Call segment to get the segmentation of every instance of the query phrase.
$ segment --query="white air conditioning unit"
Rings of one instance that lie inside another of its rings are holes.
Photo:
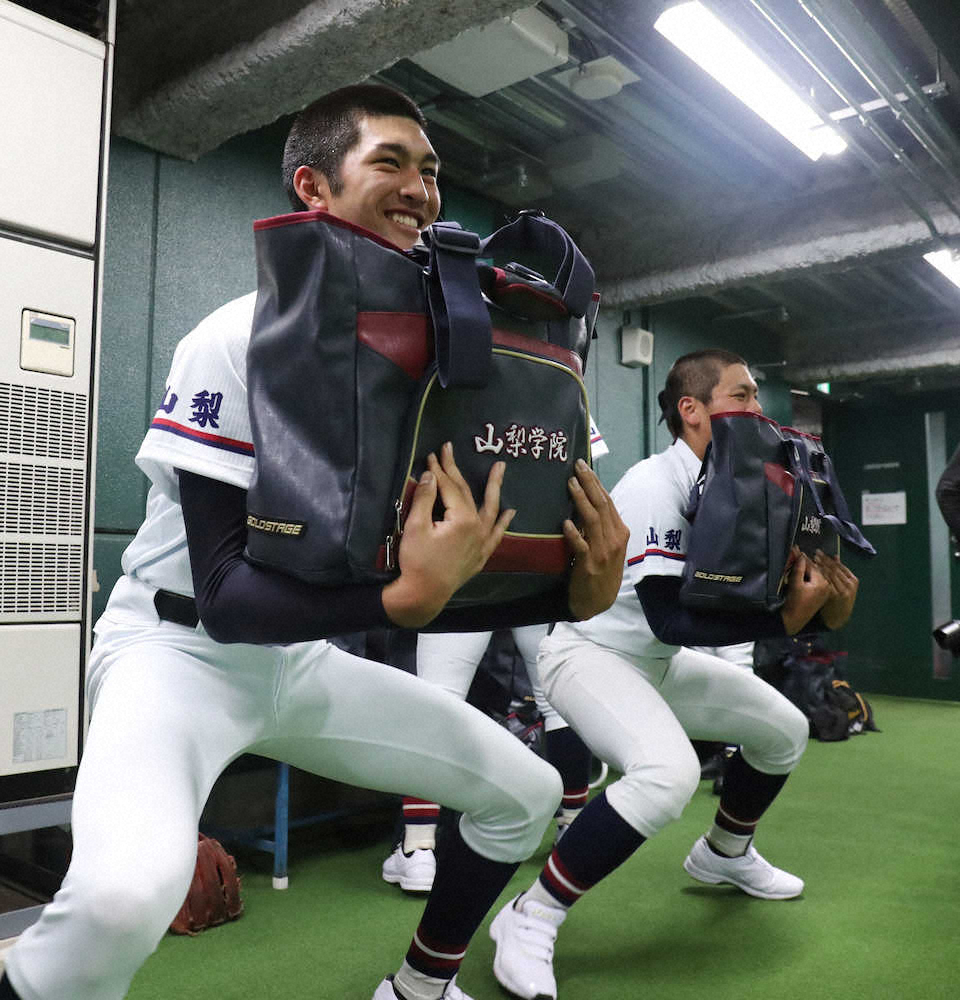
[[[637,327],[624,327],[621,332],[621,364],[630,367],[649,366],[653,360],[654,336],[650,331]]]
[[[109,10],[107,38],[94,37],[6,0],[0,2],[0,220],[0,495],[0,808],[0,833],[52,824],[16,818],[39,802],[69,799],[83,735],[83,679],[90,632],[90,593],[97,350],[102,262],[101,231],[115,0],[101,0]],[[51,198],[48,176],[52,165],[69,173],[69,194]]]

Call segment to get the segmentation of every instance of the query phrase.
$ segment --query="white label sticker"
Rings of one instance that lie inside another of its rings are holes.
[[[45,760],[54,760],[67,757],[67,709],[53,709],[43,711],[15,713],[13,733],[13,762],[21,764]]]
[[[890,525],[907,523],[906,504],[906,491],[879,493],[862,493],[862,525]]]

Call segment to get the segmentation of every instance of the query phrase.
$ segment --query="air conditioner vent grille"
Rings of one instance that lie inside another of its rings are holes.
[[[0,461],[0,533],[82,536],[84,526],[85,475],[82,469],[9,463]]]
[[[0,382],[0,453],[83,461],[86,455],[88,401],[86,395]]]
[[[82,543],[0,542],[0,613],[34,614],[80,613],[82,596]]]

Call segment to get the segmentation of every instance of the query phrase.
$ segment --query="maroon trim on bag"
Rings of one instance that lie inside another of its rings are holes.
[[[357,337],[360,342],[398,366],[410,377],[418,379],[422,376],[432,356],[432,340],[427,315],[419,313],[373,311],[357,312]]]
[[[562,575],[570,565],[571,554],[565,538],[531,538],[506,535],[480,572],[530,572],[548,575]],[[401,521],[405,524],[417,485],[417,480],[408,479],[401,509]],[[386,546],[380,546],[375,567],[382,572],[386,567]]]
[[[776,463],[766,462],[764,465],[764,472],[767,479],[777,486],[782,489],[787,496],[792,497],[794,493],[795,485],[795,477],[783,466]]]
[[[789,426],[783,425],[782,430],[801,437],[808,438],[818,444],[821,444],[822,440],[819,436],[805,432]]]
[[[493,328],[493,342],[495,346],[518,350],[525,352],[542,356],[558,362],[575,371],[577,375],[582,376],[582,364],[579,355],[574,351],[546,342],[509,331],[505,331]]]
[[[777,421],[758,413],[750,411],[741,411],[726,411],[715,413],[711,415],[711,420],[726,417],[747,417],[757,419],[773,425],[776,427],[780,427]]]
[[[357,313],[357,338],[372,350],[391,361],[413,378],[420,378],[433,355],[429,323],[426,314],[405,312],[363,311]],[[494,329],[492,338],[495,346],[516,350],[550,359],[566,366],[582,377],[582,364],[579,355],[574,351],[514,332]]]
[[[489,297],[498,304],[502,304],[506,308],[516,309],[515,305],[511,306],[513,296],[517,294],[520,298],[529,297],[548,307],[554,318],[560,319],[565,318],[569,315],[569,311],[562,298],[533,287],[522,281],[513,279],[501,268],[493,266],[494,281],[492,287],[486,290]]]
[[[356,234],[367,238],[406,257],[406,251],[373,231],[340,218],[321,210],[305,211],[288,213],[255,221],[253,225],[254,232],[262,230],[315,221],[323,222],[346,229]]]
[[[506,535],[483,568],[482,572],[533,572],[551,575],[562,575],[570,565],[570,552],[565,538],[528,538]]]

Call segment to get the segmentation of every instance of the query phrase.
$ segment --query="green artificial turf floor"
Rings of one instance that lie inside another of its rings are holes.
[[[555,964],[561,1000],[860,1000],[960,998],[960,704],[878,698],[871,699],[881,731],[834,744],[811,743],[803,760],[762,823],[756,845],[763,855],[807,880],[803,897],[782,903],[755,900],[729,887],[706,887],[690,879],[680,867],[691,843],[710,823],[717,801],[704,781],[680,821],[663,831],[577,904],[560,933]],[[290,889],[273,891],[267,855],[239,854],[247,913],[238,921],[191,938],[166,937],[133,982],[129,1000],[370,1000],[380,978],[398,967],[424,903],[381,881],[379,868],[389,849],[389,829],[382,823],[300,837],[291,846]],[[489,917],[473,941],[458,982],[476,1000],[500,1000],[505,996],[491,973],[493,948],[486,931]],[[531,883],[549,851],[546,838],[539,852],[519,870],[500,904]]]

